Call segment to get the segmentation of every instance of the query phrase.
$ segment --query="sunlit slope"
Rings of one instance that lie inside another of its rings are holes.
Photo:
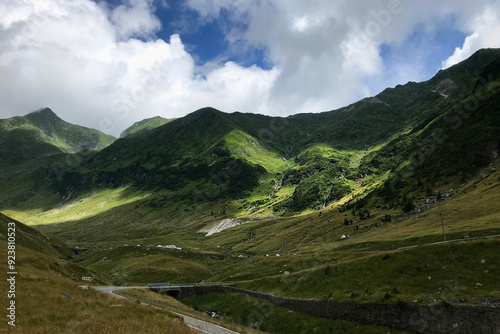
[[[120,138],[139,135],[146,133],[156,128],[175,120],[176,119],[168,119],[157,116],[158,117],[149,118],[135,123],[131,126],[123,131],[120,135]]]
[[[201,109],[187,116],[131,137],[121,138],[101,151],[79,155],[75,163],[66,163],[72,155],[57,155],[59,164],[43,162],[35,169],[29,168],[23,180],[22,173],[15,174],[19,183],[25,182],[23,196],[6,197],[1,209],[30,224],[61,223],[52,228],[56,233],[69,236],[72,241],[91,242],[93,237],[100,241],[164,236],[184,230],[189,234],[224,219],[302,216],[319,210],[352,211],[361,220],[370,219],[375,211],[384,211],[390,216],[409,215],[428,210],[418,206],[419,201],[428,200],[437,203],[454,195],[460,185],[468,182],[496,159],[499,143],[498,82],[500,50],[481,50],[464,62],[440,72],[431,80],[421,83],[411,83],[386,90],[373,98],[365,99],[343,109],[317,114],[302,114],[285,118],[241,113],[227,114],[211,108]],[[343,219],[350,226],[356,219],[347,216]],[[2,176],[6,181],[13,178],[6,171]],[[452,191],[443,192],[443,185],[447,185]]]

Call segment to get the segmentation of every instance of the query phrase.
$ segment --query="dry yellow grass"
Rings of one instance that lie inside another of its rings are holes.
[[[54,257],[45,255],[23,247],[18,247],[16,251],[16,269],[18,273],[16,279],[16,327],[8,325],[6,315],[0,325],[0,332],[11,333],[70,333],[101,334],[114,333],[127,334],[148,333],[191,334],[195,332],[184,324],[182,320],[165,311],[146,306],[126,300],[120,300],[91,289],[83,290],[78,288],[81,283],[70,280],[66,276],[51,269],[60,260]],[[5,311],[9,304],[7,280],[3,277],[0,281],[0,289],[1,293],[0,304]],[[0,239],[0,259],[7,259],[7,242]],[[64,298],[64,293],[72,297]],[[3,273],[7,271],[6,264]]]

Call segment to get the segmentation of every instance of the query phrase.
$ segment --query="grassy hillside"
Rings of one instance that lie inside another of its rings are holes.
[[[176,119],[167,119],[157,116],[158,117],[149,118],[135,123],[120,134],[120,139],[129,136],[133,136],[143,134],[148,132],[151,130],[161,126]]]
[[[56,250],[41,234],[15,221],[16,229],[16,267],[17,271],[15,297],[11,299],[4,293],[0,299],[2,305],[10,305],[10,300],[15,300],[16,314],[15,328],[3,323],[1,327],[11,333],[60,333],[64,332],[79,333],[135,333],[143,331],[145,322],[148,324],[148,333],[174,333],[183,334],[194,333],[187,326],[167,312],[142,306],[140,304],[114,298],[93,290],[84,290],[77,288],[84,283],[78,280],[83,276],[93,276],[98,283],[107,283],[103,276],[60,258],[61,249]],[[7,259],[7,224],[13,220],[1,215],[0,220],[0,257]],[[6,279],[2,279],[0,289],[5,292],[10,291]]]
[[[8,143],[13,143],[19,141],[18,145],[10,148],[23,149],[28,148],[28,143],[31,142],[54,146],[62,152],[73,153],[86,149],[98,150],[108,146],[116,139],[112,136],[106,135],[96,130],[74,125],[61,120],[51,109],[45,108],[22,117],[16,117],[0,120],[0,146],[4,153],[9,147]],[[42,152],[34,149],[29,152],[36,153],[31,155],[25,153],[27,158],[36,156]],[[46,153],[51,153],[48,149]]]
[[[120,139],[107,148],[87,157],[55,179],[51,167],[42,167],[39,173],[61,197],[72,199],[96,188],[115,188],[129,185],[144,192],[167,192],[186,206],[197,207],[195,198],[200,197],[218,207],[222,204],[229,216],[274,214],[285,215],[307,212],[337,203],[358,190],[365,192],[385,181],[388,172],[392,177],[408,164],[413,170],[427,166],[421,173],[429,184],[444,174],[462,173],[473,175],[478,169],[491,161],[497,144],[498,120],[496,115],[498,75],[495,64],[500,55],[500,50],[482,50],[466,61],[438,74],[431,80],[421,83],[411,83],[386,90],[377,96],[363,100],[343,109],[317,114],[306,114],[280,118],[240,113],[226,114],[211,108],[205,108],[140,135]],[[177,205],[165,196],[151,200],[163,207]],[[448,163],[456,169],[449,172],[440,161],[449,156]],[[437,157],[438,165],[419,160]],[[475,138],[467,145],[464,138]],[[454,159],[463,155],[467,155],[466,159]]]
[[[109,146],[115,139],[96,130],[74,125],[61,120],[51,109],[45,108],[22,117],[16,117],[0,120],[0,180],[2,184],[2,191],[0,195],[0,207],[4,209],[16,207],[21,210],[26,209],[44,209],[51,208],[61,202],[62,198],[55,195],[48,182],[44,182],[44,176],[37,173],[41,166],[46,166],[51,170],[53,178],[60,179],[65,171],[71,167],[79,164],[85,156],[96,150]]]
[[[482,50],[466,61],[438,74],[429,81],[398,86],[342,109],[318,114],[304,114],[284,118],[238,113],[227,114],[211,108],[204,108],[184,117],[136,135],[122,138],[100,151],[82,151],[78,155],[62,153],[37,158],[37,166],[24,164],[22,168],[0,170],[2,180],[12,192],[7,191],[0,202],[1,210],[50,236],[89,250],[74,260],[81,266],[105,274],[117,284],[144,284],[152,281],[177,283],[206,281],[223,282],[286,296],[359,302],[429,304],[437,303],[489,305],[499,298],[498,269],[495,258],[500,248],[497,238],[467,240],[471,238],[500,235],[499,174],[500,120],[498,110],[500,103],[500,50]],[[443,239],[443,227],[448,238],[462,241],[439,244]],[[218,233],[207,235],[207,227],[220,226]],[[157,246],[175,245],[183,250],[162,248]]]

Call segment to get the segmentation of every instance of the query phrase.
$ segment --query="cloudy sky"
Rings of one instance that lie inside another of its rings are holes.
[[[284,116],[304,112],[318,112],[338,108],[397,84],[430,79],[438,70],[460,62],[480,48],[500,46],[500,0],[158,0],[113,0],[103,1],[81,0],[1,0],[0,8],[0,118],[22,115],[42,107],[50,107],[65,120],[116,135],[135,121],[159,115],[168,118],[179,117],[204,106],[211,106],[227,112],[238,111]]]

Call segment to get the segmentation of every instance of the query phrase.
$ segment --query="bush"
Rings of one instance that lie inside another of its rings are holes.
[[[415,206],[412,200],[410,199],[408,199],[406,203],[404,205],[402,209],[403,212],[406,213],[413,211],[415,208]]]

